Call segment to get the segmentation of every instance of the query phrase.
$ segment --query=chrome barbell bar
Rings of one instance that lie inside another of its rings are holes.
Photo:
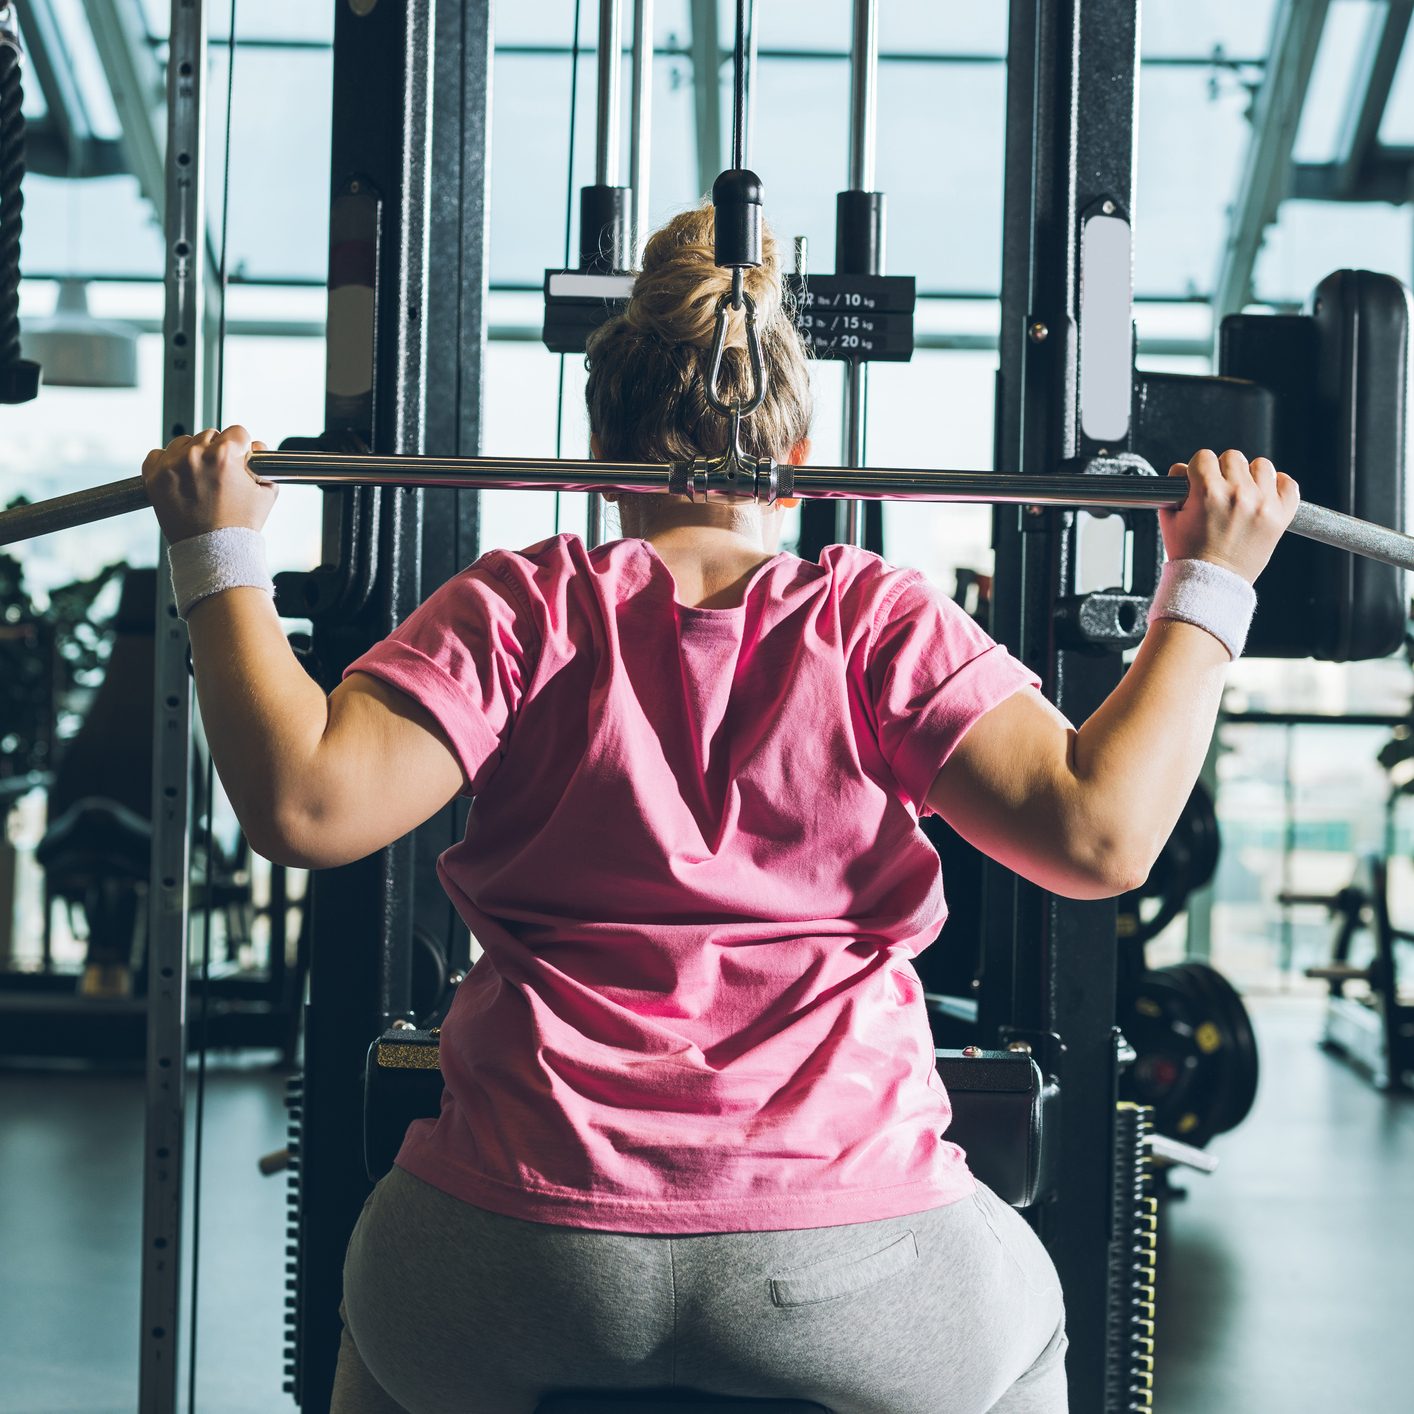
[[[1182,478],[1150,475],[1016,475],[994,471],[793,466],[726,456],[678,463],[636,463],[544,458],[454,458],[313,452],[256,451],[246,463],[256,476],[278,483],[335,487],[352,485],[490,490],[682,494],[697,499],[754,500],[767,505],[783,498],[889,500],[947,503],[988,503],[1103,511],[1175,508],[1185,501],[1188,486]],[[149,507],[141,476],[0,512],[0,545],[9,544]],[[1303,537],[1405,569],[1414,570],[1414,537],[1303,501],[1289,530]]]

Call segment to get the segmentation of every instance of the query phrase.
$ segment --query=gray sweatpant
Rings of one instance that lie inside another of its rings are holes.
[[[1066,1410],[1064,1311],[1059,1283],[1048,1254],[1022,1217],[981,1185],[973,1198],[899,1218],[814,1229],[678,1236],[609,1233],[518,1220],[467,1205],[395,1167],[375,1188],[351,1238],[345,1268],[344,1325],[332,1414],[527,1414],[553,1390],[684,1388],[741,1396],[809,1398],[841,1414],[1061,1414]]]

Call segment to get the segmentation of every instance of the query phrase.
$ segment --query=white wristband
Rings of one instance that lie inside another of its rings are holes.
[[[1215,563],[1199,559],[1180,559],[1165,563],[1148,618],[1151,624],[1157,619],[1177,619],[1200,627],[1221,641],[1235,661],[1241,654],[1256,604],[1255,588],[1237,573]]]
[[[274,595],[274,586],[266,566],[264,539],[259,531],[242,527],[227,527],[185,539],[171,545],[168,552],[173,592],[179,615],[184,619],[196,602],[224,590],[239,587],[254,587]]]

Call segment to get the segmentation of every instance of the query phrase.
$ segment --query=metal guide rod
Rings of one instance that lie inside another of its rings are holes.
[[[632,252],[634,268],[640,267],[649,231],[649,199],[651,168],[651,127],[654,42],[654,0],[634,0],[633,62],[630,97],[630,170],[629,183],[632,190],[633,234]]]
[[[877,0],[855,0],[851,54],[850,187],[855,190],[869,191],[874,189],[875,179],[877,132],[878,15]]]
[[[1016,474],[975,470],[786,466],[747,463],[744,473],[723,473],[719,463],[629,463],[547,458],[461,458],[269,451],[251,453],[247,464],[254,473],[275,483],[334,486],[350,484],[490,490],[693,494],[698,499],[754,499],[766,505],[779,498],[1003,504],[1095,510],[1167,509],[1182,505],[1188,492],[1184,478],[1137,475]],[[0,545],[143,509],[148,503],[141,476],[0,513]],[[1414,537],[1312,504],[1302,502],[1289,529],[1297,535],[1406,569],[1414,569]],[[755,485],[746,485],[751,467],[758,471]]]
[[[158,575],[156,606],[152,851],[146,909],[148,974],[144,1188],[140,1313],[139,1414],[175,1414],[178,1401],[186,1092],[191,740],[191,686],[187,668],[188,642],[185,625],[177,616],[167,575]],[[172,4],[167,72],[168,123],[164,222],[165,272],[163,439],[194,431],[202,422],[206,249],[205,190],[207,29],[204,5],[198,1]]]
[[[617,186],[619,177],[621,68],[622,62],[621,0],[600,0],[597,51],[596,153],[595,180],[597,186]],[[589,501],[587,511],[586,540],[591,548],[600,544],[607,538],[605,507],[600,498],[593,496]],[[638,97],[637,82],[633,90]]]
[[[597,117],[595,179],[597,185],[617,186],[618,182],[621,69],[622,48],[621,33],[621,0],[600,0],[597,54]]]
[[[857,191],[872,191],[875,177],[878,49],[877,0],[854,0],[851,57],[849,176],[850,189]],[[849,467],[863,467],[865,460],[865,432],[868,367],[862,359],[851,359],[846,362],[843,419],[843,459]],[[860,501],[849,501],[843,508],[843,524],[839,531],[844,544],[862,547],[865,541],[865,519]]]

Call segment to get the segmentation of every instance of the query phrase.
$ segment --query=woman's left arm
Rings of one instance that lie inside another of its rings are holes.
[[[329,696],[307,674],[290,649],[270,595],[257,588],[232,588],[198,601],[187,614],[202,721],[217,771],[253,849],[276,862],[306,868],[332,867],[366,856],[421,824],[463,789],[465,777],[450,742],[435,718],[412,698],[366,673],[353,673]],[[253,445],[243,427],[178,439],[146,460],[143,471],[162,528],[172,542],[228,525],[261,530],[278,490],[252,476],[244,462]]]

